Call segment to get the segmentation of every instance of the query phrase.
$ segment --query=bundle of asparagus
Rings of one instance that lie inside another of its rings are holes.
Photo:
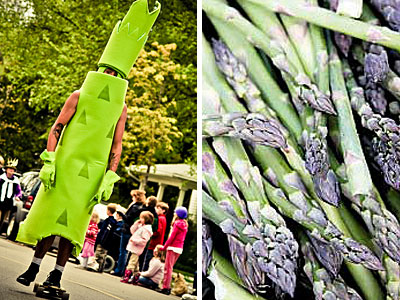
[[[215,284],[215,299],[273,299],[337,299],[400,300],[400,124],[396,107],[400,107],[400,78],[398,73],[400,42],[400,6],[397,1],[325,0],[203,0],[202,80],[203,134],[202,154],[203,206],[203,274]]]

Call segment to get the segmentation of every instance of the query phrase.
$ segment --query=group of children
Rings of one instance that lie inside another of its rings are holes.
[[[132,190],[131,195],[133,200],[125,215],[117,210],[117,217],[121,220],[115,220],[113,216],[117,208],[116,204],[108,204],[107,209],[108,218],[102,222],[98,229],[99,217],[97,213],[93,212],[87,232],[81,256],[81,263],[83,267],[96,271],[100,270],[110,245],[108,245],[110,240],[107,236],[111,227],[115,226],[122,231],[120,245],[120,257],[124,265],[119,261],[116,269],[110,273],[118,276],[122,268],[126,268],[120,282],[136,284],[151,288],[155,290],[163,279],[163,286],[160,292],[168,295],[171,291],[171,283],[173,267],[183,250],[184,241],[188,230],[187,211],[185,207],[177,207],[171,225],[170,236],[163,245],[166,228],[166,215],[169,208],[167,203],[157,201],[156,197],[152,196],[143,201],[144,195],[143,191]],[[126,251],[130,252],[130,257],[126,265]],[[129,233],[123,230],[129,225]],[[139,269],[139,264],[142,265],[142,273]],[[97,237],[97,243],[96,252],[94,250]]]

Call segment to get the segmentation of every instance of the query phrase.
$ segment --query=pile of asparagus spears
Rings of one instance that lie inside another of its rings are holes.
[[[229,299],[341,299],[396,300],[400,298],[400,0],[389,0],[202,0],[203,18],[202,62],[202,135],[203,276],[206,280],[202,287],[213,286],[202,298]]]

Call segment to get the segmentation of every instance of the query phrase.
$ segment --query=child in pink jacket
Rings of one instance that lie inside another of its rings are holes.
[[[130,228],[132,235],[130,238],[126,248],[131,254],[128,264],[126,268],[124,277],[121,280],[121,282],[126,283],[136,283],[139,277],[139,257],[142,253],[145,248],[147,243],[153,234],[152,230],[152,226],[154,219],[154,217],[152,213],[148,211],[144,211],[140,214],[139,218]],[[131,275],[132,277],[130,282]]]
[[[85,239],[82,251],[80,257],[81,257],[80,264],[81,262],[81,267],[86,268],[87,268],[89,259],[94,259],[94,247],[97,235],[99,230],[98,227],[99,220],[99,216],[97,212],[93,212],[90,221],[85,237]]]
[[[165,263],[164,268],[164,274],[163,287],[161,293],[169,295],[171,291],[171,287],[170,289],[173,267],[183,250],[184,241],[188,230],[188,224],[186,220],[188,215],[186,207],[177,207],[175,210],[175,215],[174,220],[172,223],[173,228],[168,239],[160,250],[163,251],[167,251]]]

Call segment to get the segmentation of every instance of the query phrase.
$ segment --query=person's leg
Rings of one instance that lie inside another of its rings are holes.
[[[140,276],[138,282],[140,284],[144,286],[149,287],[153,289],[155,289],[157,286],[157,284],[149,278],[147,277]]]
[[[1,214],[0,225],[0,233],[4,231],[3,230],[5,231],[4,227],[3,229],[4,223],[7,219],[9,219],[10,214],[11,210],[7,209],[5,210],[3,210]]]
[[[145,248],[141,255],[139,257],[139,271],[146,271],[142,268],[144,267],[144,262],[147,251],[147,248]]]
[[[33,282],[34,281],[39,270],[40,265],[43,258],[51,246],[54,240],[55,236],[50,236],[45,238],[44,238],[40,241],[37,243],[33,259],[27,271],[22,274],[17,278],[17,282],[18,282],[24,285],[29,286],[31,282]]]
[[[96,250],[98,249],[98,254],[96,256],[96,260],[98,264],[98,271],[101,272],[102,272],[104,267],[105,259],[107,255],[108,250],[104,248],[104,247],[99,244]]]
[[[148,249],[146,253],[146,255],[144,259],[144,262],[142,271],[147,271],[149,267],[149,263],[150,261],[153,257],[153,251],[155,250],[149,249]]]
[[[45,238],[44,238],[40,241],[37,244],[35,250],[34,257],[39,258],[43,258],[47,252],[50,248],[54,241],[55,237],[56,236],[50,236]]]
[[[133,272],[136,268],[136,266],[138,262],[138,255],[131,253],[130,257],[129,258],[128,264],[125,271],[124,276],[120,281],[127,284]]]
[[[120,251],[117,266],[114,271],[114,274],[119,276],[122,275],[123,272],[125,268],[127,257],[127,252],[126,247],[128,243],[130,236],[131,235],[123,233],[121,234],[120,247]]]
[[[63,271],[72,251],[73,247],[72,243],[68,240],[62,237],[60,237],[60,239],[56,263],[54,270],[50,272],[46,280],[43,284],[43,285],[48,286],[53,286],[60,287],[60,283]]]
[[[167,250],[167,254],[164,269],[164,274],[163,287],[163,291],[168,292],[166,293],[170,292],[170,288],[172,276],[173,267],[180,255],[180,254],[174,252],[170,250]]]
[[[62,237],[60,237],[60,239],[58,251],[56,264],[62,267],[64,267],[69,258],[72,251],[73,247],[72,243],[68,240]]]

